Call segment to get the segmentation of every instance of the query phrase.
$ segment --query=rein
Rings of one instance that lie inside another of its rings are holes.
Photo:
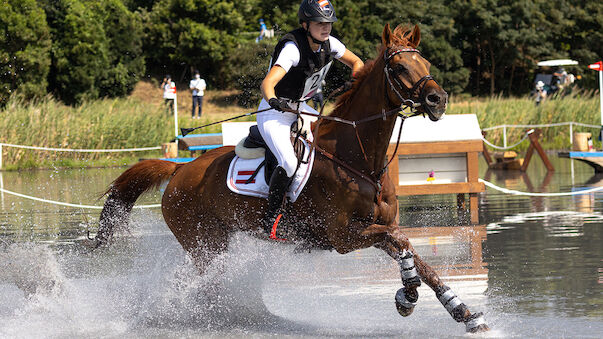
[[[282,111],[293,113],[299,115],[304,115],[317,117],[317,124],[312,132],[317,138],[311,143],[312,147],[319,151],[322,155],[329,159],[368,182],[376,189],[376,197],[378,202],[380,200],[382,187],[381,182],[381,178],[394,158],[399,146],[404,119],[420,114],[415,110],[422,105],[424,109],[429,110],[429,106],[425,103],[424,92],[427,82],[432,81],[436,82],[431,75],[424,76],[415,83],[412,88],[408,89],[398,79],[397,72],[392,69],[389,63],[395,55],[405,52],[412,52],[419,53],[419,50],[412,48],[401,48],[389,53],[389,48],[384,55],[385,64],[384,71],[387,82],[400,101],[399,106],[391,101],[386,92],[385,95],[387,101],[396,106],[396,108],[376,114],[357,120],[350,120],[338,117],[322,115],[323,106],[320,111],[319,115],[314,114],[292,109],[283,109]],[[355,130],[356,137],[360,146],[363,156],[368,164],[368,159],[357,129],[358,125],[380,119],[386,120],[392,114],[396,114],[402,118],[393,157],[387,161],[384,167],[375,174],[374,170],[369,176],[352,167],[325,150],[318,146],[318,138],[317,130],[322,119],[323,120],[332,121],[352,126]],[[193,128],[181,128],[183,136],[197,129],[246,116],[248,116],[272,109],[271,107],[209,124]],[[405,99],[391,80],[390,73],[393,75],[394,81],[397,87],[409,94],[410,99]],[[417,90],[419,91],[418,95],[413,97]],[[342,88],[338,88],[335,92],[339,92]],[[406,113],[405,109],[410,109],[410,112]],[[299,136],[299,130],[296,137],[296,140]]]
[[[396,114],[402,118],[394,151],[394,155],[389,159],[383,168],[376,173],[374,171],[368,176],[337,158],[332,154],[319,147],[316,140],[312,145],[324,156],[370,183],[376,190],[376,195],[377,201],[380,201],[382,185],[381,184],[381,179],[390,164],[396,157],[395,155],[399,147],[403,124],[406,118],[420,114],[415,110],[422,105],[424,109],[430,110],[425,101],[424,93],[427,82],[431,80],[435,82],[431,75],[427,75],[418,80],[411,88],[405,91],[411,99],[405,99],[395,86],[391,79],[390,73],[393,74],[394,81],[398,88],[402,90],[406,88],[399,80],[397,74],[391,67],[389,63],[395,55],[405,52],[412,52],[419,53],[419,50],[412,48],[401,48],[389,53],[388,49],[384,55],[384,59],[385,63],[384,70],[387,82],[400,101],[400,106],[388,111],[383,110],[381,114],[376,114],[356,121],[352,121],[336,117],[318,115],[318,119],[329,120],[350,125],[354,127],[357,140],[364,158],[368,164],[368,159],[358,132],[357,125],[381,118],[384,120],[392,114]],[[395,106],[388,97],[386,92],[385,94],[386,100]],[[409,113],[405,113],[405,109],[410,109]],[[416,97],[412,96],[419,91]],[[318,134],[313,131],[314,135]]]

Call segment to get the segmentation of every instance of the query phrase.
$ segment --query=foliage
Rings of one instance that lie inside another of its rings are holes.
[[[17,88],[24,97],[29,98],[45,96],[47,88],[47,79],[50,63],[50,47],[51,43],[50,34],[44,11],[38,6],[35,0],[7,0],[0,7],[0,106],[5,105],[11,95]]]
[[[209,84],[216,84],[220,87],[226,87],[223,78],[224,61],[234,50],[236,40],[236,33],[240,32],[244,22],[243,14],[238,11],[233,1],[196,1],[174,0],[159,0],[153,7],[146,17],[147,36],[146,43],[144,47],[149,67],[155,72],[160,73],[182,74],[178,77],[173,77],[178,81],[183,81],[185,75],[191,75],[194,69],[198,69],[207,80]]]
[[[259,96],[259,89],[249,87],[258,83],[259,70],[268,62],[272,47],[285,33],[299,26],[297,15],[298,1],[275,0],[268,2],[257,0],[105,0],[5,0],[0,12],[0,104],[5,103],[10,93],[17,91],[27,98],[43,95],[48,91],[70,105],[91,98],[123,96],[131,91],[134,83],[143,77],[161,77],[169,72],[177,82],[186,83],[194,69],[199,69],[211,88],[240,88],[244,93],[246,105]],[[384,24],[418,24],[422,32],[421,53],[433,63],[431,71],[437,81],[452,94],[489,95],[523,95],[532,90],[535,74],[541,72],[552,73],[553,69],[539,69],[536,64],[539,60],[562,58],[576,59],[581,65],[567,68],[568,72],[581,76],[580,87],[595,89],[598,83],[597,74],[584,66],[599,61],[603,53],[603,4],[598,0],[560,1],[532,0],[519,1],[499,0],[417,0],[412,3],[376,0],[333,0],[338,19],[332,33],[364,60],[374,58]],[[349,78],[349,70],[340,63],[334,63],[326,90],[337,87]],[[276,38],[253,47],[260,17],[275,31]],[[267,60],[255,60],[265,54]]]
[[[270,56],[272,52],[274,41],[267,41],[262,41],[257,44],[253,42],[240,43],[237,49],[238,53],[233,53],[226,62],[231,67],[227,73],[230,78],[228,82],[233,84],[235,88],[239,89],[241,93],[237,96],[239,104],[245,107],[256,107],[261,99],[261,94],[259,90],[262,81],[268,69],[269,65]]]
[[[525,125],[548,124],[567,122],[577,122],[596,126],[600,125],[599,103],[598,96],[594,96],[591,92],[584,93],[579,91],[565,97],[553,96],[540,105],[536,106],[533,99],[527,96],[519,98],[504,98],[500,96],[496,96],[486,99],[452,103],[446,114],[469,113],[476,114],[481,128],[485,128],[503,125]],[[542,128],[543,135],[541,143],[545,149],[570,149],[569,126],[552,127]],[[520,140],[528,128],[507,128],[507,144],[511,145]],[[497,145],[503,145],[503,129],[489,130],[486,139]],[[592,132],[594,137],[599,135],[599,128],[579,127],[574,125],[573,132]],[[528,147],[530,143],[522,143],[517,149],[523,151]],[[598,139],[593,137],[596,142],[596,147],[601,148]]]
[[[88,0],[40,0],[44,5],[53,39],[51,71],[49,75],[50,89],[63,101],[70,104],[81,102],[86,99],[121,96],[130,92],[135,84],[144,73],[144,61],[141,53],[142,33],[138,19],[123,4],[120,0],[111,0],[99,2]]]

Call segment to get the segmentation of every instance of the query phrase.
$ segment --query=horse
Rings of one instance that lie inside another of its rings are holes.
[[[398,26],[392,31],[387,23],[383,31],[377,58],[369,61],[357,75],[352,87],[338,98],[333,112],[314,123],[313,131],[316,154],[310,178],[297,200],[284,206],[283,221],[288,240],[303,247],[335,250],[342,254],[373,246],[384,251],[399,264],[403,286],[395,295],[397,311],[403,316],[411,315],[418,299],[417,287],[426,282],[455,321],[465,323],[467,332],[480,332],[489,330],[481,312],[473,313],[416,252],[397,224],[398,203],[393,182],[386,172],[387,150],[398,113],[404,107],[411,106],[416,114],[425,115],[434,122],[443,117],[449,96],[429,74],[431,64],[419,53],[420,31],[418,26]],[[182,164],[161,160],[144,160],[130,167],[111,184],[106,193],[107,197],[99,221],[99,227],[95,240],[98,247],[110,242],[115,228],[126,224],[135,201],[143,193],[168,181],[161,203],[163,217],[169,228],[202,274],[213,258],[227,250],[230,236],[235,232],[246,232],[261,238],[267,238],[261,222],[267,204],[265,199],[235,194],[226,187],[227,168],[235,155],[233,146],[208,151],[191,162]]]

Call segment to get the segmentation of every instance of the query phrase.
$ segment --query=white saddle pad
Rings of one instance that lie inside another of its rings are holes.
[[[227,185],[230,190],[236,193],[248,196],[267,198],[269,187],[264,175],[265,166],[262,166],[258,173],[250,183],[246,183],[264,159],[263,157],[254,159],[245,159],[235,156],[231,162],[229,168],[227,175]],[[302,163],[297,171],[287,194],[291,202],[295,202],[309,178],[313,164],[314,155],[314,149],[310,155],[307,163]],[[306,149],[304,158],[308,158],[307,155],[310,150],[308,143],[304,140],[302,140]]]

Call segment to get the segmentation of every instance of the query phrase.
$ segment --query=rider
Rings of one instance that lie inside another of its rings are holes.
[[[274,225],[287,190],[297,166],[297,159],[290,139],[291,135],[290,130],[297,117],[296,113],[284,112],[285,109],[308,112],[318,115],[318,112],[306,104],[316,92],[329,69],[333,58],[337,59],[352,69],[352,76],[365,65],[360,58],[350,51],[338,40],[330,35],[333,22],[337,21],[334,9],[329,0],[303,0],[298,11],[298,16],[301,27],[289,32],[279,41],[274,50],[269,71],[260,85],[263,97],[258,110],[273,108],[257,115],[257,119],[259,131],[278,161],[278,165],[270,178],[269,187],[268,207],[262,225],[269,234]]]

